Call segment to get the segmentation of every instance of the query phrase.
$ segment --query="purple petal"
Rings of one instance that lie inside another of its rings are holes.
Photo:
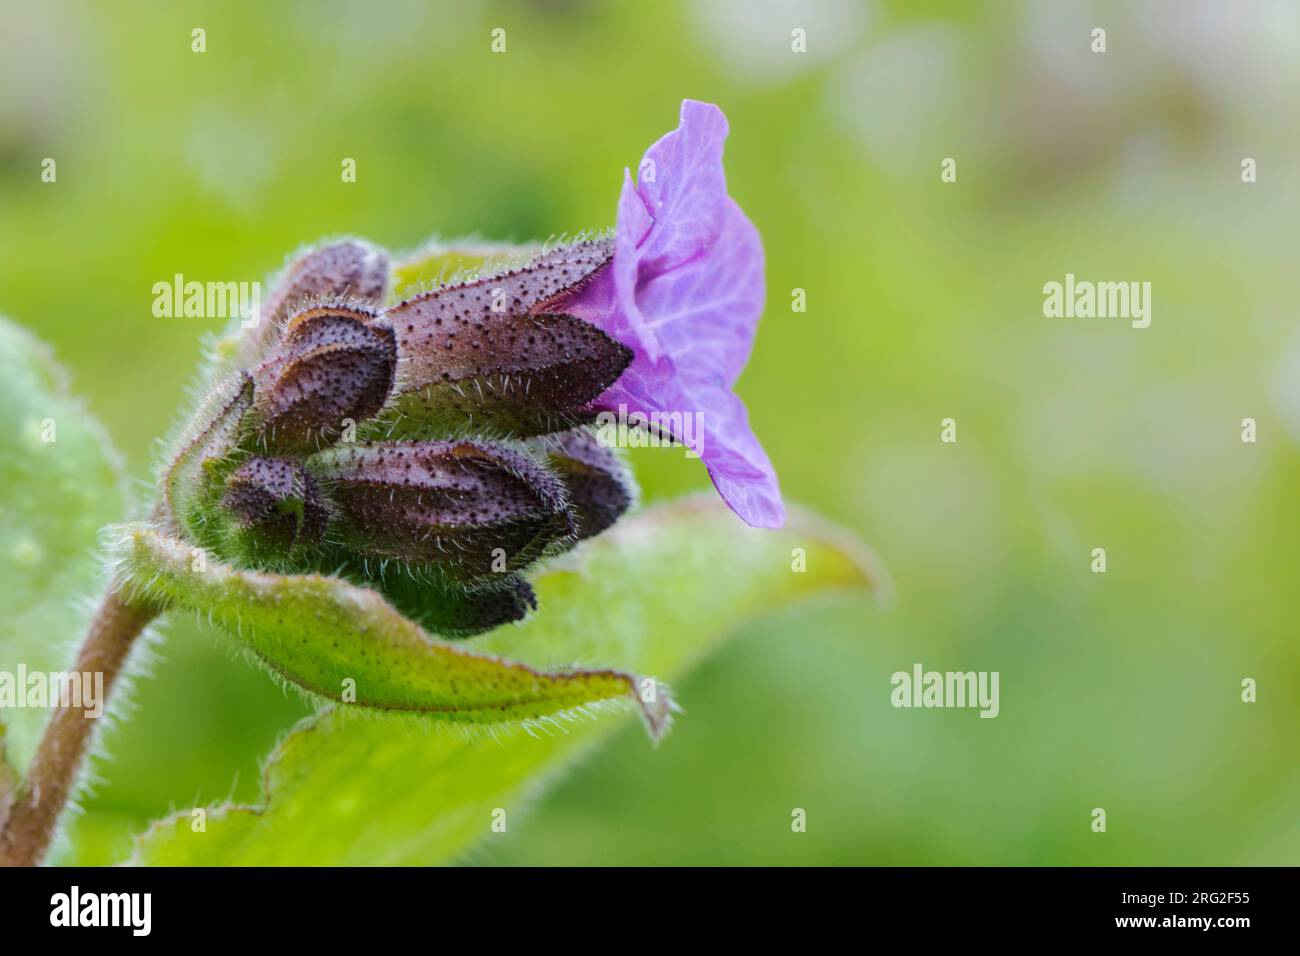
[[[699,453],[724,501],[751,526],[778,527],[784,522],[784,507],[772,463],[750,428],[745,406],[731,390],[748,359],[765,298],[763,249],[758,232],[727,194],[721,154],[729,126],[717,106],[687,100],[682,104],[680,125],[647,150],[635,182],[626,173],[619,202],[614,259],[562,310],[594,324],[635,351],[632,365],[594,404],[600,410],[692,415],[700,427],[674,429],[674,436]]]

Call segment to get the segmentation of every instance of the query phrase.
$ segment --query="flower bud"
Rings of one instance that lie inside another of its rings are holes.
[[[256,326],[248,330],[241,345],[241,358],[246,366],[257,364],[282,337],[288,317],[297,309],[331,299],[344,299],[355,303],[381,306],[387,294],[390,268],[389,257],[385,250],[359,240],[349,239],[310,250],[293,261],[284,271],[264,303]]]
[[[314,457],[309,464],[338,510],[336,533],[344,549],[372,557],[435,565],[442,574],[455,581],[476,581],[492,574],[520,570],[547,551],[571,541],[573,529],[562,484],[531,458],[503,446],[467,441],[428,443],[386,443],[336,448]]]
[[[610,527],[635,502],[636,490],[629,472],[622,459],[613,449],[602,446],[594,434],[584,429],[577,429],[558,435],[532,440],[528,446],[540,452],[563,483],[568,494],[571,514],[575,517],[577,539],[585,539],[598,534]]]
[[[348,418],[357,423],[377,413],[388,398],[396,365],[396,348],[390,324],[363,310],[321,305],[299,313],[291,319],[283,341],[272,358],[257,370],[257,412],[261,416],[259,436],[266,449],[281,452],[307,452],[335,442]]]
[[[522,619],[537,606],[537,599],[530,585],[518,575],[507,573],[491,575],[484,586],[471,589],[443,581],[437,574],[431,581],[418,572],[399,571],[370,582],[402,613],[429,631],[445,638],[455,639],[467,637]]]
[[[286,556],[297,547],[314,545],[322,540],[329,517],[329,510],[314,479],[301,465],[283,459],[252,457],[228,477],[221,504],[235,519],[241,549],[259,557]]]
[[[460,284],[445,286],[402,303],[386,312],[398,341],[399,362],[390,436],[423,437],[453,434],[468,428],[523,437],[567,429],[584,418],[583,409],[615,381],[632,360],[631,351],[595,326],[567,315],[549,313],[546,306],[578,290],[608,258],[611,246],[604,242],[583,242],[553,250],[519,268]]]

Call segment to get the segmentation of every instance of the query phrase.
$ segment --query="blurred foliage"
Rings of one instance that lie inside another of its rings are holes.
[[[505,738],[449,733],[446,720],[489,723],[489,715],[465,706],[463,693],[458,714],[430,715],[424,724],[406,715],[338,706],[302,723],[279,746],[265,769],[265,797],[257,807],[222,805],[211,809],[209,825],[195,833],[191,812],[183,811],[153,827],[137,848],[134,860],[158,865],[334,865],[453,863],[485,837],[484,821],[522,816],[547,780],[618,726],[610,711],[640,709],[648,733],[659,738],[674,712],[669,688],[750,618],[817,594],[855,594],[864,598],[882,585],[874,559],[819,522],[793,510],[786,528],[776,531],[738,530],[726,506],[704,495],[647,510],[626,520],[534,579],[543,612],[477,640],[475,664],[460,649],[437,648],[463,658],[444,688],[421,693],[444,697],[494,671],[494,696],[515,706],[500,705],[491,730]],[[616,661],[638,675],[632,687],[633,707],[618,705],[600,694],[612,683],[622,705],[628,704],[626,687],[614,674],[580,673],[545,681],[535,679],[538,670],[551,671],[556,660]],[[520,667],[500,659],[531,665],[538,700],[508,696]],[[808,570],[791,574],[788,563],[793,547],[805,548]],[[347,597],[307,598],[338,617]],[[391,622],[371,606],[367,615],[374,631],[393,630]],[[301,578],[282,578],[276,589],[303,591],[307,583]],[[710,570],[723,565],[738,570],[726,580],[716,580]],[[520,711],[541,719],[504,725]],[[405,666],[423,656],[405,648]],[[561,692],[569,697],[565,709],[554,707]],[[375,678],[360,676],[358,690]]]
[[[0,407],[7,409],[13,427],[0,431],[0,607],[0,656],[4,669],[13,673],[12,663],[23,663],[29,672],[61,670],[66,666],[89,619],[91,591],[103,585],[94,544],[100,527],[120,516],[128,501],[119,461],[97,420],[67,389],[67,374],[32,334],[0,316]],[[48,714],[42,708],[6,708],[0,711],[0,763],[25,768],[34,754]],[[0,783],[6,768],[0,765]]]
[[[172,277],[241,281],[269,275],[298,244],[345,232],[410,249],[435,234],[521,241],[611,224],[622,169],[671,126],[683,96],[718,102],[729,115],[728,182],[768,245],[769,308],[741,390],[789,495],[857,529],[890,564],[900,596],[887,615],[833,605],[769,618],[677,690],[689,714],[658,752],[627,727],[507,834],[491,836],[476,858],[489,863],[1297,863],[1295,731],[1300,705],[1293,595],[1300,564],[1293,499],[1300,479],[1300,354],[1293,238],[1300,207],[1298,130],[1300,13],[1288,2],[1093,3],[718,0],[710,3],[367,3],[0,3],[0,309],[49,341],[142,478],[214,321],[153,318],[151,285]],[[177,621],[150,680],[138,682],[135,718],[109,736],[113,759],[77,825],[88,861],[112,859],[146,820],[172,808],[256,796],[256,760],[303,711],[211,632]],[[918,661],[930,668],[1000,670],[1002,716],[890,708],[889,675]],[[1088,279],[1151,281],[1153,325],[1043,318],[1041,287],[1071,272]],[[702,468],[672,450],[645,451],[634,458],[650,501],[707,484]],[[1108,574],[1089,573],[1091,548],[1108,548]],[[959,443],[939,444],[939,421],[957,419]],[[958,158],[958,183],[939,183],[942,157]],[[1109,833],[1090,833],[1089,811],[1107,808]],[[1108,28],[1107,54],[1087,49],[1095,25]],[[1240,182],[1242,156],[1257,158],[1259,182]],[[790,53],[791,28],[808,30],[808,53]],[[1258,704],[1239,701],[1244,676],[1259,681]],[[507,53],[490,53],[490,29],[507,29]],[[1245,416],[1258,420],[1259,443],[1239,441]],[[790,832],[791,808],[807,810],[808,833]],[[40,181],[42,158],[57,159],[58,183]],[[357,159],[358,182],[340,182],[342,158]],[[190,52],[192,28],[207,29],[207,53]],[[790,312],[792,289],[807,290],[807,312]]]

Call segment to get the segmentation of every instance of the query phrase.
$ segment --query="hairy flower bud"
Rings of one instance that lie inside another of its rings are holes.
[[[399,304],[386,312],[398,341],[399,362],[395,400],[387,434],[391,437],[450,435],[468,428],[523,437],[566,429],[581,421],[583,408],[615,381],[633,358],[631,351],[591,324],[547,311],[549,304],[575,292],[611,255],[608,242],[582,242],[550,251],[519,268],[464,283],[445,286]]]
[[[392,385],[396,361],[396,347],[390,324],[363,310],[320,305],[299,313],[289,321],[284,340],[275,353],[255,374],[258,385],[256,411],[261,417],[259,436],[265,448],[278,452],[306,452],[333,443],[339,436],[347,419],[357,423],[377,413],[384,405]]]
[[[336,533],[344,549],[373,557],[434,565],[452,581],[474,581],[496,573],[521,570],[549,549],[571,541],[573,530],[563,486],[534,460],[507,447],[480,442],[460,441],[429,443],[385,443],[332,449],[317,456],[310,463],[337,509]]]
[[[589,538],[609,528],[634,502],[636,495],[635,486],[622,459],[613,449],[602,446],[595,435],[584,429],[576,429],[562,434],[532,440],[529,445],[542,454],[566,488],[579,539]]]
[[[248,460],[228,477],[221,504],[235,519],[243,550],[263,556],[284,556],[301,546],[315,545],[322,539],[328,522],[329,510],[314,479],[300,464],[282,459],[255,457]]]
[[[402,570],[381,575],[370,580],[398,610],[431,632],[450,639],[464,638],[522,619],[538,606],[536,596],[527,581],[513,573],[492,574],[484,586],[471,588],[447,582],[438,574],[430,575]]]
[[[285,269],[262,307],[258,324],[247,332],[241,345],[241,357],[245,365],[257,364],[281,338],[290,315],[299,308],[331,299],[344,299],[355,303],[381,306],[387,294],[390,268],[389,256],[385,250],[360,240],[348,239],[315,248],[298,257]]]

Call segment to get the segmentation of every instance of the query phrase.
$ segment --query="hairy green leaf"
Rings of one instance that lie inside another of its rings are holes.
[[[618,721],[577,719],[545,721],[528,733],[495,739],[431,730],[430,723],[338,706],[305,720],[284,739],[265,767],[263,800],[255,806],[225,804],[207,808],[202,828],[189,810],[157,823],[139,840],[134,862],[165,865],[294,864],[436,864],[455,860],[502,819],[512,826],[532,798],[577,755],[607,735]],[[721,505],[701,498],[644,511],[571,553],[535,579],[542,610],[521,625],[504,628],[471,642],[479,651],[504,655],[536,667],[578,661],[679,678],[747,619],[808,596],[832,591],[865,594],[878,589],[880,579],[868,554],[840,532],[797,510],[782,532],[748,530]],[[644,685],[638,690],[664,700],[664,685]]]
[[[89,614],[85,602],[95,584],[98,567],[94,549],[98,528],[122,517],[127,497],[119,460],[100,425],[69,392],[67,377],[43,343],[21,328],[0,318],[0,405],[8,419],[0,432],[0,607],[0,671],[59,671],[66,667]],[[45,708],[5,708],[5,749],[12,767],[26,767],[49,712]]]
[[[455,723],[492,725],[545,718],[622,698],[639,701],[635,676],[606,669],[549,672],[432,638],[391,606],[379,593],[334,577],[318,575],[281,575],[234,569],[189,544],[140,524],[110,528],[107,547],[122,585],[144,592],[154,601],[195,611],[236,637],[261,661],[294,685],[328,700],[386,711],[412,712]],[[666,701],[641,704],[651,735],[658,737],[667,727],[670,704]]]

